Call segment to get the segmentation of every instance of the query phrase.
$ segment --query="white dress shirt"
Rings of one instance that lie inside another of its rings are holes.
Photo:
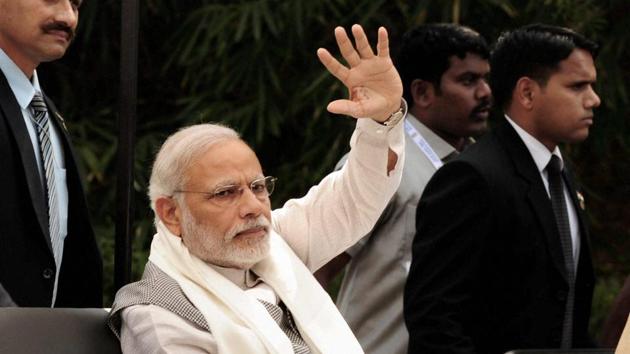
[[[563,158],[557,145],[552,153],[539,141],[513,121],[509,116],[505,115],[507,120],[517,132],[529,151],[534,161],[541,176],[544,186],[550,198],[548,175],[546,168],[553,154],[560,158],[561,166],[564,166]],[[579,257],[580,245],[579,228],[577,212],[573,203],[571,193],[575,191],[569,191],[565,182],[563,185],[564,195],[568,213],[572,243],[572,248],[575,272],[577,268]]]

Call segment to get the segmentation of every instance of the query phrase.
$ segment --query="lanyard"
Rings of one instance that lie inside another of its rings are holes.
[[[404,121],[405,130],[408,135],[420,149],[430,161],[436,169],[439,169],[443,164],[442,160],[438,156],[421,134],[417,130],[408,120]]]

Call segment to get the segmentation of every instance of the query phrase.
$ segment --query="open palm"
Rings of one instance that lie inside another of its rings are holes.
[[[389,55],[389,46],[387,32],[383,27],[379,28],[378,34],[377,55],[373,52],[362,28],[358,25],[353,25],[352,30],[356,45],[356,49],[343,28],[338,26],[335,30],[335,37],[341,53],[348,64],[349,68],[341,64],[325,49],[320,48],[317,53],[320,60],[330,73],[339,79],[348,89],[350,93],[349,99],[341,99],[330,102],[327,108],[332,113],[344,114],[357,118],[371,118],[383,122],[395,111],[400,107],[402,92],[402,83]]]

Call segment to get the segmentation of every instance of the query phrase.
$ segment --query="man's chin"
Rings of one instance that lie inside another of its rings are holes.
[[[229,267],[241,269],[249,269],[268,256],[270,250],[269,237],[268,233],[261,239],[256,240],[253,244],[250,242],[244,246],[238,246],[229,252],[230,254],[225,260]]]
[[[60,59],[64,56],[70,44],[66,44],[57,42],[53,42],[46,47],[41,50],[40,54],[40,58],[39,58],[41,62],[48,62]]]
[[[476,139],[483,135],[483,134],[487,132],[488,128],[488,126],[486,122],[482,122],[473,125],[469,125],[466,130],[462,136],[475,138]]]
[[[261,261],[266,258],[268,253],[260,255],[256,257],[252,257],[245,259],[236,260],[232,260],[225,265],[224,266],[226,267],[246,270],[251,268],[255,265]]]

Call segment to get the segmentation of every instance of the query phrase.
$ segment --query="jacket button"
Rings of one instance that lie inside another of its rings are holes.
[[[51,279],[53,277],[54,273],[53,269],[47,268],[43,271],[42,275],[44,279]]]

